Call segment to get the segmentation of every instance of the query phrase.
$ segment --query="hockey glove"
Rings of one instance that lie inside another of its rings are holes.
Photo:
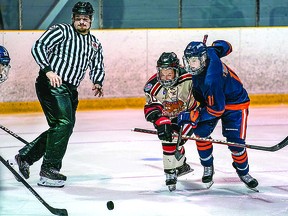
[[[180,126],[180,127],[185,124],[191,124],[193,128],[196,128],[197,124],[199,120],[199,110],[194,110],[196,111],[185,111],[181,112],[178,116],[177,121],[178,126]]]
[[[154,122],[156,123],[154,123],[157,130],[157,133],[160,140],[172,142],[172,129],[171,120],[169,118],[165,117],[161,116],[163,117],[161,117]]]

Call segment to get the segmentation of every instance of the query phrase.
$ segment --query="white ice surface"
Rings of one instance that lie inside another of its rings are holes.
[[[155,135],[143,134],[130,131],[135,127],[153,129],[153,126],[145,121],[142,110],[118,110],[108,111],[78,112],[76,125],[65,155],[61,172],[68,177],[65,187],[61,189],[46,188],[37,186],[41,161],[36,162],[31,168],[31,176],[27,181],[47,203],[55,208],[66,208],[70,216],[186,216],[190,215],[201,216],[283,216],[288,215],[288,147],[276,152],[268,152],[249,149],[250,174],[258,179],[260,192],[256,193],[246,188],[240,181],[231,164],[230,152],[225,145],[214,144],[214,163],[215,167],[214,184],[209,190],[205,190],[205,185],[201,183],[202,169],[200,165],[194,141],[190,141],[185,144],[188,162],[195,171],[178,179],[176,192],[169,192],[165,185],[165,179],[162,168],[162,152],[160,142]],[[271,146],[282,140],[287,136],[288,126],[288,107],[283,105],[275,107],[251,107],[248,123],[247,143],[252,145]],[[52,215],[23,185],[15,180],[12,173],[0,162],[0,216],[45,216]],[[31,141],[48,127],[42,113],[32,114],[0,115],[0,123],[26,140]],[[0,154],[6,159],[12,158],[24,144],[1,129],[0,134]],[[222,139],[220,124],[213,133],[213,138]],[[105,207],[108,200],[114,201],[115,209],[110,211]]]

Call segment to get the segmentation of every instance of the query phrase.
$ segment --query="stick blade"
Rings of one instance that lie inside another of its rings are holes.
[[[285,139],[275,146],[274,151],[280,150],[281,149],[288,145],[288,135]]]
[[[60,216],[68,216],[68,211],[65,209],[60,209],[53,208],[49,209],[52,214]]]

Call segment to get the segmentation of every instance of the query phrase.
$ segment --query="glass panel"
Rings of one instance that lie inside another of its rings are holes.
[[[19,29],[19,21],[18,16],[19,18],[18,7],[18,0],[1,0],[0,3],[0,29],[11,30],[15,29]]]
[[[261,0],[260,5],[260,26],[287,26],[288,24],[288,0],[272,0],[274,1],[266,0]]]
[[[174,28],[178,27],[178,0],[114,0],[103,0],[103,18],[104,16],[103,24],[104,28],[170,28]]]
[[[240,1],[236,0],[205,0],[207,1],[199,0],[183,0],[183,16],[182,27],[195,27],[199,28],[204,27],[236,27],[255,26],[256,15],[256,0],[251,0],[243,1],[239,4]]]
[[[288,0],[241,0],[182,0],[182,17],[179,17],[179,0],[101,0],[103,3],[103,28],[109,29],[118,28],[178,28],[178,22],[181,21],[181,27],[188,28],[231,27],[235,27],[256,26],[256,1],[260,3],[260,12],[259,26],[287,26],[288,22]],[[22,29],[26,30],[45,29],[54,24],[59,23],[71,23],[71,10],[74,4],[80,0],[21,0],[22,4],[22,17],[19,17],[19,5],[20,0],[0,0],[0,29],[15,30],[19,29],[20,19],[22,22]],[[99,0],[90,0],[95,10],[94,21],[91,28],[99,28]]]

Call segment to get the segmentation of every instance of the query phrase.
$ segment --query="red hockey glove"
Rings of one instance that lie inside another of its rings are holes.
[[[160,140],[172,142],[172,129],[171,120],[169,118],[165,117],[161,116],[163,117],[161,117],[154,122],[156,123],[154,123],[157,130],[157,133]]]

